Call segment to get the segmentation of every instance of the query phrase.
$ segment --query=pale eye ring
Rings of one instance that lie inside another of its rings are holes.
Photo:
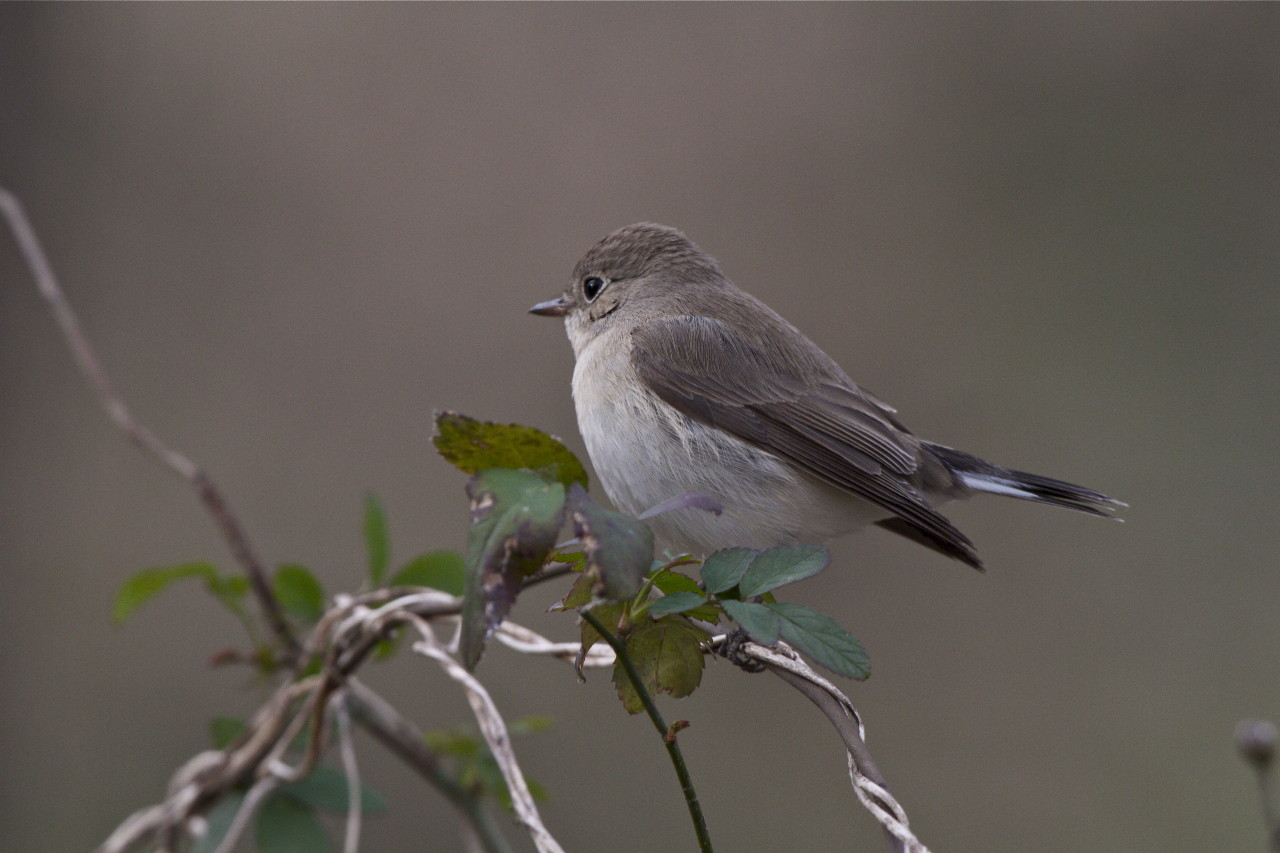
[[[583,292],[585,297],[588,302],[594,301],[605,287],[606,283],[601,277],[591,276],[583,280]]]

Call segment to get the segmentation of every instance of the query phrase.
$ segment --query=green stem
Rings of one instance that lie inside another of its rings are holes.
[[[624,642],[611,633],[590,611],[583,609],[581,613],[585,621],[593,627],[615,652],[628,677],[636,691],[667,750],[678,778],[698,840],[700,850],[704,853],[712,853],[713,847],[695,789],[673,730],[669,728],[645,687],[641,677],[629,655]]]

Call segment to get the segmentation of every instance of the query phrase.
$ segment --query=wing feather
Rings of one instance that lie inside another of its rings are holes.
[[[922,459],[922,443],[896,420],[895,411],[853,383],[833,361],[801,334],[774,315],[768,319],[780,327],[744,332],[741,325],[701,316],[677,316],[644,324],[633,332],[631,360],[641,379],[658,397],[687,416],[722,429],[755,446],[793,462],[816,477],[882,507],[950,555],[975,566],[979,564],[971,542],[929,503],[912,482]]]

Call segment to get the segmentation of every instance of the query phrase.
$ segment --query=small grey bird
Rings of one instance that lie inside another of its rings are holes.
[[[829,356],[774,311],[733,284],[713,260],[677,229],[643,222],[612,232],[590,249],[576,265],[568,289],[559,297],[533,306],[530,313],[563,317],[576,360],[572,384],[579,426],[594,467],[610,499],[620,509],[634,515],[690,490],[716,497],[724,506],[720,516],[692,508],[677,509],[648,519],[657,539],[672,549],[704,554],[730,545],[763,548],[790,543],[814,544],[874,523],[979,569],[982,565],[970,540],[934,507],[982,491],[1108,516],[1122,503],[1095,491],[1054,479],[1003,468],[966,453],[917,438],[897,419],[896,410],[853,382]]]

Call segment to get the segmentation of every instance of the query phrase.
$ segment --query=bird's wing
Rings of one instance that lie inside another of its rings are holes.
[[[793,463],[814,476],[884,508],[945,553],[978,566],[972,543],[926,501],[908,479],[920,465],[921,442],[897,422],[892,409],[854,384],[819,348],[787,326],[751,334],[720,320],[698,316],[678,316],[644,324],[632,333],[631,361],[642,380],[658,397],[685,415],[728,432],[753,445]]]

